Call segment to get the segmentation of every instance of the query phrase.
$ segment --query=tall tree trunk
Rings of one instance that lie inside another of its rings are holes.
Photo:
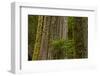
[[[87,19],[85,20],[81,17],[75,17],[75,23],[74,32],[74,36],[75,46],[76,58],[84,58],[85,57],[85,53],[84,52],[86,51],[87,47]],[[85,29],[85,27],[86,27],[86,28]],[[85,50],[85,48],[86,48],[86,49]]]
[[[50,17],[46,16],[44,16],[43,25],[42,40],[41,42],[40,55],[40,59],[45,60],[47,59],[48,47],[48,40],[49,36],[48,38],[49,33],[49,29],[50,21]]]
[[[41,43],[42,36],[43,32],[42,34],[43,30],[43,23],[44,17],[43,16],[39,16],[38,19],[38,25],[37,29],[36,38],[35,42],[33,55],[32,60],[38,60],[39,58],[40,51]]]
[[[54,25],[55,27],[55,23],[56,21],[55,16],[50,16],[50,18],[49,16],[50,20],[49,33],[49,40],[48,38],[49,42],[48,53],[48,59],[52,59],[53,56],[52,55],[51,49],[52,51],[51,46],[51,44],[52,40],[57,39],[55,37],[57,36],[54,37],[55,32],[56,34],[55,30],[57,27],[55,29]]]

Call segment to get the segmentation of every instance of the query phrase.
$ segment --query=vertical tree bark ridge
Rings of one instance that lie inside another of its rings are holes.
[[[63,34],[62,39],[66,40],[67,38],[68,40],[68,28],[67,21],[67,17],[63,17],[62,21],[63,19],[62,23],[63,21],[62,25],[63,23],[62,27],[63,25],[62,31],[63,29],[62,33],[63,32],[62,36]]]
[[[43,28],[42,30],[43,26],[43,16],[39,16],[38,19],[38,24],[36,37],[36,41],[35,42],[33,55],[32,60],[38,60],[39,58],[40,48],[41,44],[42,34]]]
[[[62,27],[62,19],[60,17],[59,20],[60,32],[59,31],[60,40],[62,37],[62,30],[63,32]]]
[[[59,17],[57,15],[57,24],[56,22],[57,28],[56,26],[57,30],[57,36],[58,38],[56,39],[59,39],[59,34],[60,28],[59,21]]]
[[[55,16],[51,16],[50,19],[50,23],[49,27],[50,25],[49,32],[49,36],[50,34],[49,39],[49,45],[48,54],[49,52],[48,57],[50,59],[54,59],[52,57],[51,48],[51,44],[52,40],[56,39],[55,38],[54,33],[55,35],[55,24],[54,26],[55,22]]]
[[[52,59],[51,52],[51,46],[52,34],[51,36],[52,32],[51,34],[52,30],[51,27],[52,29],[51,21],[52,23],[52,16],[49,16],[48,18],[50,22],[48,25],[49,25],[48,36],[48,50],[47,57],[48,59]]]
[[[49,28],[50,18],[49,20],[48,16],[44,16],[43,27],[42,38],[40,52],[40,59],[44,60],[47,59],[48,46],[48,34]]]

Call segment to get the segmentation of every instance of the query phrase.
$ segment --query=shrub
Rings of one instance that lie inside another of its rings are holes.
[[[74,50],[74,41],[72,40],[66,40],[60,39],[62,40],[53,40],[51,44],[52,48],[51,52],[53,57],[53,59],[60,59],[69,58],[73,58],[75,53]]]

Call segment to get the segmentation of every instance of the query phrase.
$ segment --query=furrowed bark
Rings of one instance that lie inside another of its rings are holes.
[[[36,41],[35,42],[33,55],[32,60],[38,60],[39,59],[40,49],[42,36],[43,26],[43,16],[39,16],[38,19],[38,24],[36,36]]]

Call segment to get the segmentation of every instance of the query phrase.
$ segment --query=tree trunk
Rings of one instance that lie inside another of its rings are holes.
[[[67,40],[68,38],[68,26],[67,21],[67,17],[63,17],[62,21],[63,19],[62,23],[63,22],[62,24],[63,28],[61,29],[63,29],[62,33],[63,31],[62,38],[62,39]]]
[[[46,16],[44,16],[43,25],[42,40],[41,42],[40,55],[40,59],[45,60],[47,59],[48,47],[48,40],[49,36],[48,38],[49,33],[49,29],[50,21],[50,17]]]
[[[74,36],[75,46],[76,58],[84,58],[85,56],[85,52],[87,49],[87,19],[83,20],[85,19],[81,17],[75,17],[75,21],[74,32]]]
[[[88,18],[87,17],[83,17],[82,19],[83,31],[84,35],[83,36],[84,46],[84,50],[82,54],[82,55],[83,58],[87,58],[88,56]]]
[[[44,17],[43,16],[39,16],[38,19],[38,25],[37,29],[36,38],[35,42],[33,55],[32,60],[38,60],[39,58],[40,51],[41,43],[42,36],[43,32],[42,34],[43,30],[43,23]]]

